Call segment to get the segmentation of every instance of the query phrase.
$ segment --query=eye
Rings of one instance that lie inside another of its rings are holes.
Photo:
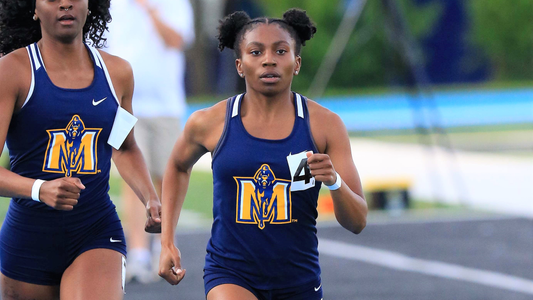
[[[282,55],[288,52],[284,49],[279,49],[275,52],[278,52],[276,53]]]
[[[250,54],[254,55],[255,56],[262,54],[261,53],[261,51],[257,50],[253,50],[249,52],[251,53]]]

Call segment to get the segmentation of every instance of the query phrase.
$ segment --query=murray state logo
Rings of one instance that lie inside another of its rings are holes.
[[[237,184],[237,210],[236,223],[257,224],[260,229],[264,229],[266,221],[272,224],[280,224],[291,223],[292,211],[292,207],[290,195],[290,180],[277,179],[274,173],[268,164],[263,164],[257,171],[254,177],[234,177]]]
[[[49,137],[49,141],[44,161],[43,172],[64,173],[66,177],[71,177],[73,172],[80,174],[97,174],[97,145],[98,137],[102,129],[89,128],[85,128],[84,123],[78,115],[74,115],[65,129],[57,129],[47,130]]]

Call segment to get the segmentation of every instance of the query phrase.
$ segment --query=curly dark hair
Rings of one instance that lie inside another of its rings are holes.
[[[41,39],[41,30],[39,22],[34,21],[33,17],[35,9],[35,0],[0,0],[0,56],[8,53],[19,48],[24,47]],[[83,29],[83,39],[99,49],[105,45],[106,38],[103,37],[104,31],[109,29],[107,25],[111,20],[111,16],[109,12],[110,4],[110,0],[88,0],[88,8],[91,12],[87,19]]]
[[[295,8],[286,11],[283,15],[283,19],[260,17],[252,20],[245,11],[237,11],[227,16],[221,21],[218,28],[219,34],[217,37],[219,41],[219,50],[221,51],[225,48],[233,49],[237,58],[241,58],[240,44],[243,39],[246,32],[252,29],[256,25],[261,23],[265,24],[276,23],[289,32],[290,36],[295,40],[296,47],[295,51],[298,56],[301,50],[301,46],[305,46],[305,41],[310,40],[317,31],[316,27],[307,15],[306,11]]]

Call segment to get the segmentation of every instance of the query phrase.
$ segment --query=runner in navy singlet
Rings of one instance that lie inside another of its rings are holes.
[[[130,184],[146,207],[150,216],[146,223],[147,231],[160,231],[160,204],[141,154],[130,131],[119,150],[113,149],[108,142],[117,112],[123,109],[130,112],[133,89],[133,74],[127,61],[96,50],[106,41],[101,37],[110,20],[108,0],[30,0],[22,1],[0,0],[0,94],[0,146],[6,142],[10,153],[11,171],[0,167],[0,196],[11,197],[10,206],[0,232],[0,262],[2,299],[123,299],[126,246],[123,230],[114,205],[109,196],[109,180],[112,158],[123,177]]]
[[[179,251],[174,245],[174,232],[185,196],[192,166],[205,152],[211,152],[214,190],[213,201],[213,223],[205,261],[204,274],[205,293],[208,300],[225,299],[249,300],[264,299],[319,300],[323,298],[318,255],[318,243],[316,226],[318,193],[322,183],[331,190],[336,218],[342,226],[355,233],[361,232],[366,224],[367,207],[356,168],[353,162],[347,130],[339,117],[315,102],[291,91],[292,78],[301,70],[300,48],[317,31],[304,11],[293,9],[286,12],[282,19],[259,18],[252,20],[243,12],[237,12],[225,18],[219,29],[220,50],[225,47],[235,49],[237,73],[246,80],[246,92],[219,103],[208,109],[196,112],[188,120],[183,135],[177,142],[163,180],[162,206],[164,218],[162,225],[162,248],[159,273],[171,284],[178,284],[185,275]]]

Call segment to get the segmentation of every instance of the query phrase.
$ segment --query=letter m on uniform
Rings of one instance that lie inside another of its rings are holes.
[[[43,167],[43,172],[60,173],[64,173],[66,177],[70,177],[75,172],[78,174],[96,174],[98,165],[97,150],[97,144],[99,135],[102,129],[90,128],[85,128],[83,121],[76,114],[66,128],[62,129],[57,129],[47,130],[49,137],[49,141],[44,160]]]
[[[260,229],[264,229],[266,223],[275,224],[285,224],[291,222],[292,214],[292,207],[290,191],[290,180],[277,179],[268,165],[264,164],[256,173],[254,177],[234,177],[237,185],[236,214],[236,222],[246,224],[257,224]]]

